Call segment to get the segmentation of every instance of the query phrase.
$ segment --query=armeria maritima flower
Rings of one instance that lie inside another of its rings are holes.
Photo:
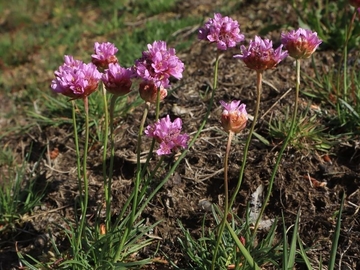
[[[166,155],[171,154],[172,151],[175,151],[180,148],[186,148],[189,137],[187,134],[180,134],[182,126],[182,122],[180,118],[177,118],[172,122],[169,115],[165,117],[160,119],[155,123],[148,126],[145,131],[145,134],[149,137],[155,138],[156,141],[160,143],[160,147],[157,151],[157,155]]]
[[[71,56],[64,55],[64,64],[60,66],[58,70],[54,72],[55,76],[55,80],[52,80],[51,87],[55,92],[60,93],[73,99],[85,98],[86,97],[96,90],[102,74],[98,71],[96,66],[92,63],[86,64],[79,60],[76,60]]]
[[[125,68],[121,67],[118,63],[110,63],[108,69],[105,70],[103,75],[102,76],[102,80],[105,86],[107,91],[115,95],[119,96],[124,95],[130,92],[131,90],[132,82],[132,78],[135,76],[133,68]]]
[[[223,102],[225,101],[220,101],[220,103],[223,107],[224,109],[222,113],[221,119],[222,125],[225,131],[227,132],[232,131],[230,132],[238,133],[242,131],[246,126],[247,121],[248,117],[246,110],[246,105],[244,104],[240,104],[240,100],[234,100],[229,103]]]
[[[281,41],[287,51],[288,51],[289,55],[296,59],[300,59],[309,58],[322,42],[318,37],[316,32],[312,32],[311,30],[299,28],[298,30],[291,30],[290,32],[281,34]]]
[[[283,44],[276,49],[274,51],[272,41],[268,39],[263,39],[255,35],[255,39],[250,41],[249,47],[247,49],[243,44],[240,48],[242,53],[241,55],[235,55],[234,58],[239,58],[245,63],[247,67],[253,69],[257,71],[263,71],[274,67],[288,55],[287,51],[282,51]]]
[[[100,43],[96,42],[95,41],[94,48],[94,52],[96,53],[91,55],[92,59],[92,63],[93,63],[98,67],[102,69],[104,69],[108,68],[109,64],[112,63],[117,63],[118,61],[117,57],[114,55],[116,54],[118,50],[115,46],[115,45],[109,42]]]
[[[219,13],[215,13],[213,18],[209,19],[209,20],[203,27],[199,29],[198,38],[202,40],[208,41],[212,43],[217,43],[217,48],[220,50],[226,50],[229,48],[234,47],[240,42],[244,40],[244,35],[240,33],[240,29],[239,24],[237,21],[230,18],[226,16],[224,17]]]
[[[136,71],[138,76],[142,79],[148,81],[152,81],[156,87],[160,87],[167,88],[169,85],[169,79],[171,76],[177,79],[182,78],[182,73],[184,69],[184,63],[174,54],[176,53],[174,48],[167,48],[167,45],[165,41],[156,41],[152,44],[148,44],[148,50],[143,52],[141,58],[135,61]]]

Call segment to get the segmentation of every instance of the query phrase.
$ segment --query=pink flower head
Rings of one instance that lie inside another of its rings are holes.
[[[54,72],[55,76],[55,80],[52,80],[51,87],[54,92],[60,93],[73,99],[77,99],[86,97],[96,90],[98,86],[99,81],[101,77],[101,73],[97,69],[95,65],[91,63],[87,64],[83,63],[82,61],[76,60],[71,56],[64,55],[64,64],[58,68],[58,70]]]
[[[184,65],[182,61],[175,55],[175,49],[171,48],[167,49],[166,41],[156,41],[152,44],[148,44],[148,50],[142,53],[142,57],[135,62],[136,70],[138,76],[144,80],[151,81],[155,84],[156,87],[161,87],[167,88],[169,85],[169,79],[171,76],[177,79],[182,78],[182,73],[184,69]]]
[[[300,59],[309,58],[317,48],[322,42],[318,37],[316,32],[312,32],[311,30],[299,28],[298,30],[291,30],[290,32],[281,34],[281,41],[284,46],[288,52],[290,56],[296,59]]]
[[[239,23],[235,20],[233,20],[227,16],[223,17],[220,13],[215,13],[214,18],[209,20],[203,27],[199,29],[198,38],[201,40],[209,41],[212,43],[216,42],[218,50],[227,50],[228,48],[235,47],[237,43],[238,43],[244,40],[244,35],[240,33]]]
[[[224,109],[222,113],[221,119],[222,125],[225,131],[227,132],[231,131],[235,133],[239,133],[240,132],[245,128],[247,121],[248,118],[246,110],[246,105],[244,104],[240,104],[240,100],[235,100],[230,103],[227,103],[223,101],[220,101],[220,103],[223,107]]]
[[[131,91],[132,81],[131,79],[134,77],[134,70],[131,68],[125,68],[121,67],[118,63],[110,63],[108,69],[105,70],[103,75],[102,76],[102,80],[105,86],[107,91],[115,95],[120,96],[124,95],[130,92]]]
[[[160,92],[160,101],[162,101],[167,95],[167,90],[161,86],[157,88],[153,81],[149,81],[143,80],[139,85],[139,92],[140,96],[145,102],[156,103],[157,101],[157,94],[159,90]]]
[[[112,63],[117,63],[118,61],[117,57],[114,55],[117,53],[118,49],[113,44],[109,42],[101,43],[95,42],[94,47],[94,52],[96,53],[91,55],[92,59],[92,63],[96,65],[98,67],[103,69],[108,68],[109,64]]]
[[[156,141],[160,143],[160,147],[157,151],[157,155],[166,155],[171,154],[172,151],[175,151],[180,148],[186,148],[189,137],[187,134],[180,134],[182,126],[182,122],[180,118],[176,118],[172,123],[168,114],[166,117],[160,119],[155,123],[150,125],[146,127],[145,133],[148,137],[155,138]]]
[[[288,55],[287,51],[282,51],[283,44],[281,45],[274,51],[272,41],[268,39],[264,39],[264,40],[257,36],[255,36],[255,39],[250,41],[250,44],[248,49],[243,45],[239,48],[241,48],[242,55],[235,55],[234,58],[239,58],[245,63],[247,67],[253,69],[257,71],[263,71],[274,67]]]

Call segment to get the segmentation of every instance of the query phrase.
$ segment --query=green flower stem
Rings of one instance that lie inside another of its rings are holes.
[[[106,214],[106,218],[105,222],[106,230],[108,233],[110,226],[110,212],[111,194],[111,190],[109,187],[108,183],[110,179],[107,174],[107,167],[106,163],[107,159],[107,147],[108,143],[109,123],[109,117],[106,90],[104,85],[102,82],[102,90],[104,106],[104,125],[103,146],[104,149],[103,154],[103,161],[102,168],[103,172],[104,188],[105,192]]]
[[[83,209],[82,190],[81,170],[80,152],[79,147],[79,142],[77,129],[76,114],[76,107],[75,100],[72,100],[72,113],[74,132],[74,136],[75,144],[77,159],[77,171],[78,183],[79,195],[82,209]]]
[[[152,156],[153,151],[155,144],[155,140],[153,137],[152,141],[146,161],[142,169],[141,168],[141,173],[140,178],[143,179],[144,179],[145,173],[147,172],[147,168],[149,164],[150,160]],[[160,88],[157,92],[156,107],[155,123],[156,122],[157,122],[159,118],[160,110]],[[147,107],[148,105],[148,110],[150,110],[150,103],[146,103]]]
[[[118,261],[118,260],[123,249],[128,236],[133,226],[134,221],[136,218],[136,212],[138,205],[138,196],[140,186],[141,174],[141,165],[140,161],[141,145],[143,130],[144,126],[147,116],[150,105],[151,104],[147,103],[140,123],[138,135],[137,148],[137,168],[136,177],[134,185],[133,197],[131,209],[130,218],[127,225],[124,233],[122,237],[121,242],[117,250],[116,254],[114,258],[114,262]],[[150,152],[149,155],[151,154]]]
[[[215,93],[215,87],[213,87],[211,96],[208,107],[207,106],[207,111],[201,124],[196,133],[188,145],[188,148],[183,151],[183,152],[178,158],[167,174],[163,179],[147,198],[141,205],[135,217],[136,218],[140,215],[150,201],[164,185],[172,175],[175,171],[177,167],[184,158],[189,150],[193,145],[204,128],[207,122],[207,120],[212,110],[214,97]],[[216,86],[217,79],[218,61],[219,59],[218,56],[215,65],[215,71],[214,82],[214,86]]]
[[[262,73],[261,71],[257,71],[257,82],[256,86],[257,92],[257,98],[255,107],[254,116],[250,129],[248,137],[246,141],[244,150],[243,154],[243,158],[241,167],[237,184],[234,192],[230,200],[229,206],[229,210],[230,210],[233,204],[240,189],[242,183],[247,159],[248,151],[252,137],[258,117],[259,113],[261,99],[262,87]]]
[[[110,161],[106,186],[107,193],[106,202],[106,222],[107,230],[108,232],[110,228],[111,214],[111,204],[112,194],[111,190],[113,171],[115,150],[114,141],[114,113],[116,101],[118,97],[119,96],[113,95],[112,96],[110,102],[110,152],[111,150],[110,157]]]
[[[217,87],[218,77],[218,72],[219,56],[219,50],[217,50],[217,52],[215,64],[214,73],[213,85],[213,89],[214,91]]]
[[[297,119],[298,103],[299,99],[300,77],[300,59],[296,59],[296,82],[295,101],[292,118],[290,129],[277,157],[276,163],[272,172],[272,173],[268,187],[267,194],[264,201],[262,206],[258,217],[256,221],[253,233],[254,237],[255,235],[261,219],[271,195],[272,189],[276,174],[278,170],[283,154],[283,153],[292,137],[294,132],[296,120]]]
[[[234,135],[233,131],[229,131],[228,140],[225,154],[224,163],[224,190],[225,200],[224,213],[222,221],[219,228],[217,241],[213,255],[212,265],[211,269],[213,270],[215,269],[216,259],[217,254],[221,239],[227,220],[227,218],[229,210],[229,202],[228,181],[228,163],[230,150],[231,146],[231,142]]]
[[[80,223],[80,228],[79,232],[80,232],[77,245],[79,249],[80,247],[81,249],[81,240],[82,238],[85,234],[85,226],[86,214],[88,203],[89,192],[88,188],[87,167],[87,157],[89,141],[89,116],[88,101],[88,97],[84,97],[85,118],[85,142],[83,158],[83,173],[84,191],[83,204]]]

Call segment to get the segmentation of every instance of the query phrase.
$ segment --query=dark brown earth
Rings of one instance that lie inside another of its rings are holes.
[[[318,151],[312,141],[304,139],[299,142],[297,147],[287,147],[274,186],[272,195],[265,213],[268,218],[280,217],[283,211],[287,227],[294,224],[297,211],[301,208],[300,236],[305,247],[314,247],[309,255],[315,266],[321,255],[324,262],[328,263],[332,237],[336,223],[336,213],[339,209],[342,195],[346,195],[337,260],[346,269],[359,269],[360,221],[358,214],[360,202],[360,155],[358,138],[349,139],[344,137],[339,139],[328,152]],[[239,99],[247,105],[248,113],[252,116],[255,104],[255,86],[256,74],[231,56],[239,52],[238,48],[220,54],[219,83],[215,96],[215,107],[203,132],[177,170],[175,176],[157,195],[143,214],[152,221],[163,220],[156,228],[156,235],[161,238],[161,251],[178,264],[180,268],[186,266],[186,257],[182,254],[177,238],[182,236],[177,221],[181,221],[194,236],[198,235],[204,213],[198,202],[204,200],[222,206],[223,198],[223,162],[227,136],[222,130],[219,118],[221,111],[219,100]],[[15,225],[15,229],[1,232],[0,269],[10,269],[19,265],[15,251],[15,242],[19,251],[41,257],[43,235],[51,231],[57,236],[60,246],[66,244],[62,233],[52,224],[57,223],[63,224],[63,218],[74,219],[74,200],[77,194],[76,165],[72,125],[63,125],[59,127],[35,127],[25,134],[10,134],[0,144],[11,146],[21,159],[32,145],[30,166],[40,159],[39,176],[35,179],[40,187],[47,184],[45,196],[41,205]],[[254,137],[251,145],[243,183],[233,209],[240,217],[244,217],[245,209],[251,195],[260,184],[267,185],[282,141],[269,135],[269,122],[271,117],[283,118],[285,109],[292,106],[294,97],[295,72],[293,60],[288,58],[275,69],[265,72],[260,117],[255,130],[269,141],[271,145],[266,145]],[[173,84],[176,89],[161,105],[161,116],[169,114],[173,117],[182,117],[185,131],[193,136],[200,124],[206,111],[208,90],[212,86],[213,69],[216,53],[216,47],[196,40],[196,29],[200,26],[194,25],[193,31],[178,34],[180,39],[193,39],[194,43],[189,50],[178,55],[185,63],[186,71],[181,81]],[[137,128],[145,105],[142,105],[130,114],[116,120],[115,168],[113,182],[113,206],[116,212],[121,208],[131,189],[136,166],[135,161]],[[287,1],[267,1],[253,4],[258,1],[248,1],[227,14],[238,21],[248,41],[268,24],[297,26],[295,14]],[[98,204],[103,203],[102,151],[96,141],[92,141],[88,165],[91,197],[89,213],[94,213]],[[242,153],[248,130],[233,140],[229,164],[230,169],[229,176],[231,190],[235,187],[241,165]],[[191,13],[208,16],[215,12],[220,1],[182,1],[178,9],[180,14]],[[335,55],[333,51],[318,51],[315,56],[319,66],[331,66]],[[300,112],[304,111],[309,103],[331,113],[331,109],[322,107],[301,95]],[[303,61],[302,72],[313,76],[311,60]],[[272,31],[265,35],[279,45],[280,31]],[[58,149],[59,155],[53,159],[43,152],[48,143],[48,152]],[[321,187],[314,187],[309,178],[315,179],[327,185]],[[153,264],[153,269],[171,269],[165,264]],[[150,247],[143,254],[151,256],[154,249]],[[208,227],[214,226],[214,222],[208,214]],[[150,112],[149,121],[154,120],[154,112]],[[318,113],[311,109],[307,117]],[[149,147],[145,143],[144,152]]]

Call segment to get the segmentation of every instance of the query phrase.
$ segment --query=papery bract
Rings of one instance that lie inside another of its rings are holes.
[[[242,131],[246,126],[247,121],[248,117],[246,110],[246,105],[244,104],[240,104],[240,100],[234,100],[229,103],[223,102],[225,101],[220,101],[220,103],[223,107],[224,109],[222,113],[221,118],[222,125],[225,131],[227,132],[232,131],[230,132],[238,133]]]
[[[281,41],[284,46],[284,48],[288,51],[289,55],[296,59],[300,59],[309,58],[314,52],[322,42],[318,37],[316,32],[312,32],[311,30],[300,28],[296,30],[292,30],[287,33],[281,33]]]
[[[257,36],[255,36],[254,40],[251,40],[248,49],[243,44],[240,48],[242,53],[241,55],[235,55],[234,58],[239,58],[245,63],[247,67],[253,69],[257,71],[262,71],[273,68],[288,55],[287,51],[282,51],[283,44],[276,49],[274,51],[272,41],[268,39],[263,39]]]
[[[160,147],[157,151],[157,155],[166,155],[170,154],[180,148],[186,148],[189,137],[187,134],[180,134],[182,127],[182,122],[180,118],[177,118],[172,122],[169,115],[158,120],[157,122],[146,127],[145,134],[149,137],[153,138],[160,143]]]
[[[92,63],[96,65],[98,67],[102,69],[104,69],[108,68],[109,64],[112,63],[117,63],[118,61],[117,57],[114,55],[116,54],[118,50],[115,46],[115,45],[109,42],[100,43],[96,42],[95,41],[94,48],[94,52],[96,53],[91,55],[92,59]]]
[[[125,68],[121,67],[118,63],[110,63],[108,69],[105,70],[103,75],[102,76],[102,80],[105,86],[107,91],[115,95],[119,96],[124,95],[130,92],[131,90],[132,82],[132,78],[135,76],[133,68]]]
[[[216,43],[219,50],[226,50],[229,48],[234,47],[240,42],[244,40],[244,35],[240,33],[240,29],[239,24],[237,21],[230,18],[226,16],[224,17],[219,13],[215,13],[213,18],[209,19],[209,20],[203,27],[199,29],[198,38],[202,40],[208,41],[212,43]]]
[[[165,41],[156,41],[152,44],[148,44],[148,50],[143,52],[141,58],[135,61],[135,65],[137,74],[141,79],[148,81],[152,81],[157,87],[161,87],[166,88],[169,86],[169,79],[171,76],[177,79],[182,78],[182,73],[184,69],[184,65],[182,61],[175,55],[175,49],[171,48],[168,49]]]
[[[95,65],[91,63],[86,64],[79,60],[76,60],[71,56],[64,55],[64,64],[58,68],[58,70],[54,72],[55,76],[55,80],[52,80],[51,87],[54,92],[60,93],[73,99],[85,98],[96,90],[101,77],[101,73],[97,69]]]

